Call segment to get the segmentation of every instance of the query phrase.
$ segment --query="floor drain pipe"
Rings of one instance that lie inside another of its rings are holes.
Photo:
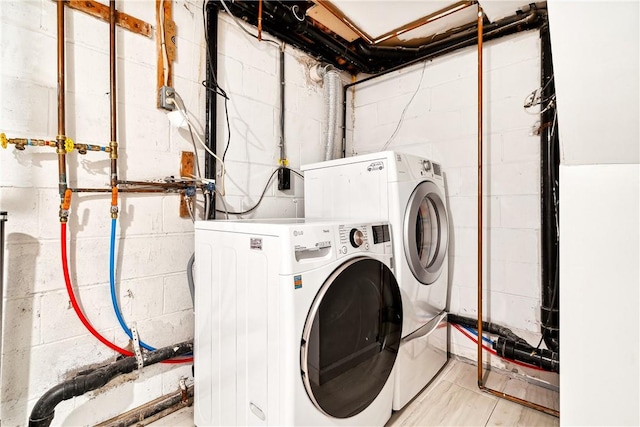
[[[477,220],[477,308],[478,314],[477,329],[479,338],[477,341],[477,384],[480,390],[496,396],[522,405],[554,416],[559,417],[559,411],[490,388],[484,385],[483,372],[483,350],[482,346],[483,316],[483,284],[482,280],[483,276],[483,226],[483,26],[484,14],[482,9],[479,5],[477,18],[478,80],[478,169]]]
[[[93,390],[99,389],[118,376],[132,372],[138,368],[138,362],[136,357],[126,357],[101,368],[81,374],[50,389],[36,402],[29,419],[29,427],[48,427],[54,418],[55,408],[60,402],[79,396]],[[158,363],[193,351],[193,341],[187,341],[143,354],[143,367]]]

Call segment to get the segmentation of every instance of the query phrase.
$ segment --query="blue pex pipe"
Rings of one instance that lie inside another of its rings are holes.
[[[463,325],[458,325],[460,326],[470,333],[476,336],[477,338],[478,334],[476,330]],[[484,341],[492,345],[495,343],[490,339],[484,336],[482,337],[483,341]]]
[[[133,339],[133,335],[130,329],[128,328],[120,310],[116,294],[115,285],[115,246],[116,224],[116,219],[112,218],[111,228],[110,251],[110,289],[112,302],[115,314],[121,327],[130,339]],[[153,351],[157,349],[145,343],[141,340],[139,340],[140,346],[149,351]]]

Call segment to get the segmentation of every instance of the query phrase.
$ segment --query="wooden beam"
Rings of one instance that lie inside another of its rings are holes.
[[[91,0],[65,0],[65,3],[71,8],[82,12],[107,22],[109,21],[109,7],[101,3]],[[151,24],[126,14],[122,12],[116,11],[116,25],[135,33],[151,38],[152,36],[152,28]]]
[[[182,151],[181,154],[180,176],[189,178],[193,176],[194,172],[195,156],[194,152],[188,152]],[[184,192],[180,192],[180,203],[179,214],[181,218],[187,218],[191,217],[190,210],[195,216],[195,203],[193,202],[193,198],[187,198]]]
[[[162,43],[163,39],[161,29],[164,29],[164,37],[166,52],[168,59],[166,66],[166,85],[172,87],[173,81],[172,65],[176,58],[177,49],[176,42],[176,27],[175,23],[172,19],[172,0],[155,0],[156,9],[156,24],[157,32],[156,36],[157,54],[157,83],[158,93],[160,93],[160,88],[165,85],[165,61]],[[159,96],[157,102],[157,107],[161,109]]]

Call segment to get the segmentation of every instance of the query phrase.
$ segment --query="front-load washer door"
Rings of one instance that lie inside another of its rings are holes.
[[[308,314],[303,331],[301,346],[301,373],[303,382],[308,395],[316,407],[325,414],[337,418],[349,418],[366,409],[382,390],[390,375],[399,349],[402,325],[402,302],[397,282],[391,270],[380,261],[365,257],[358,257],[345,262],[330,275],[318,292]]]
[[[434,283],[439,277],[446,262],[446,254],[448,243],[448,219],[444,202],[444,196],[436,184],[430,181],[422,181],[414,190],[409,199],[405,213],[404,224],[404,249],[407,262],[414,276],[422,283],[426,285]]]

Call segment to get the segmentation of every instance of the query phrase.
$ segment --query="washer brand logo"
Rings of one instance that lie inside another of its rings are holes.
[[[377,162],[373,162],[367,167],[367,171],[371,172],[372,171],[378,171],[384,169],[384,163],[381,161],[375,161]]]
[[[262,239],[260,238],[250,238],[250,248],[253,249],[258,250],[262,250]]]
[[[302,230],[294,230],[293,233],[293,235],[297,237],[298,236],[302,236],[304,234]]]
[[[323,233],[328,233],[331,231],[328,229],[323,229]]]

